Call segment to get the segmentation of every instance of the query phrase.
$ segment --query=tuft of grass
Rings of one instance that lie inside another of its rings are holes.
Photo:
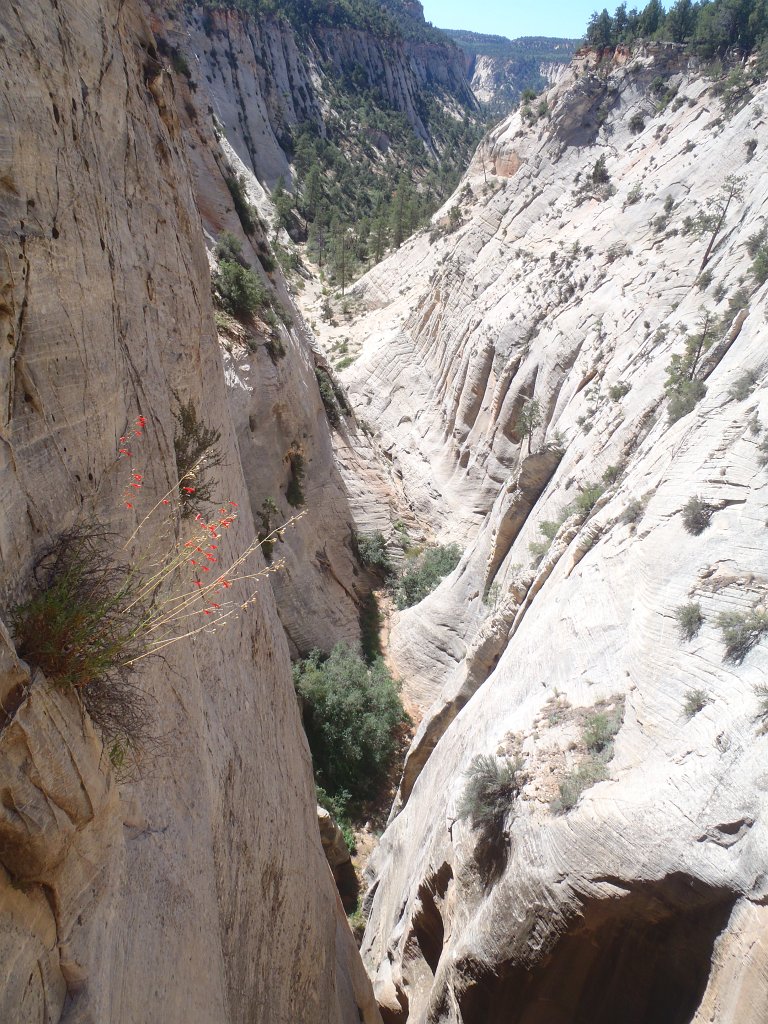
[[[690,534],[696,536],[701,535],[710,525],[715,509],[698,496],[692,496],[683,508],[683,524],[686,531]]]
[[[503,831],[504,821],[520,794],[522,786],[521,762],[480,754],[474,757],[464,775],[467,781],[456,811],[457,820],[469,820],[472,828],[497,836]]]
[[[688,690],[683,705],[683,713],[686,718],[691,719],[713,701],[703,690],[699,689]]]
[[[592,713],[586,720],[583,732],[583,739],[588,751],[593,754],[611,753],[613,741],[620,729],[623,721],[623,706],[612,712],[604,712],[600,711]]]
[[[690,641],[697,636],[704,621],[704,617],[701,610],[701,606],[697,603],[690,603],[679,606],[675,611],[675,616],[681,636],[685,639]]]
[[[720,629],[725,649],[725,660],[739,665],[756,644],[760,642],[768,630],[768,613],[753,609],[746,613],[734,612],[721,613],[718,618],[717,624]]]
[[[583,761],[562,779],[559,785],[559,796],[550,806],[553,813],[565,813],[575,807],[582,793],[608,777],[607,767],[603,759],[598,757],[591,757]]]

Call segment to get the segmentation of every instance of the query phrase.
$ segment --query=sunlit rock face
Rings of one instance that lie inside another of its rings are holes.
[[[356,411],[374,425],[414,509],[439,541],[458,540],[466,549],[459,566],[428,599],[399,615],[392,627],[391,658],[424,717],[407,760],[400,795],[371,869],[364,956],[387,1021],[458,1022],[761,1021],[768,1012],[765,945],[754,941],[765,922],[765,738],[761,718],[766,649],[761,641],[768,569],[765,552],[766,286],[753,269],[754,237],[765,227],[768,187],[761,155],[768,141],[764,84],[740,99],[723,95],[673,47],[655,47],[601,62],[586,54],[543,99],[547,103],[533,125],[515,114],[491,132],[456,193],[427,230],[367,275],[357,289],[368,310],[353,327],[363,355],[343,373]],[[480,753],[517,762],[518,791],[489,835],[457,816],[471,760]],[[711,328],[691,370],[707,393],[672,424],[665,387],[672,358],[700,332],[707,311]],[[724,197],[729,175],[741,181],[705,261],[713,229],[697,234],[690,222]],[[720,625],[720,615],[735,615],[749,636],[741,647]],[[702,621],[691,635],[679,619],[685,605],[698,605]],[[705,508],[703,529],[686,506],[696,496]],[[529,432],[520,419],[531,400],[539,411]],[[614,735],[595,738],[609,720]]]

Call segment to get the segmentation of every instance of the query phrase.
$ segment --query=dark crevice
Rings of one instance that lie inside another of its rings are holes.
[[[459,998],[463,1024],[672,1024],[689,1024],[701,1002],[708,980],[715,941],[726,926],[737,897],[729,890],[709,888],[689,876],[676,874],[655,882],[626,883],[627,894],[619,898],[587,901],[580,918],[549,953],[533,967],[522,963],[500,965],[493,974],[467,962],[462,969],[468,983]]]

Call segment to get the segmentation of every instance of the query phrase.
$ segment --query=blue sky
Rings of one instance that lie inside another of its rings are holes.
[[[458,28],[513,38],[525,35],[537,35],[580,38],[584,33],[589,17],[598,6],[601,10],[605,3],[598,4],[597,0],[480,0],[472,5],[463,0],[422,0],[427,20],[441,28]],[[608,6],[612,12],[618,2],[611,1]],[[628,5],[643,7],[643,2],[639,1]]]

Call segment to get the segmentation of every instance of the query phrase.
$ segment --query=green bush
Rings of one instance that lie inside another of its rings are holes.
[[[144,627],[151,617],[150,608],[159,586],[148,585],[146,574],[119,561],[117,554],[123,552],[115,538],[98,524],[90,521],[65,532],[42,554],[35,565],[32,595],[27,601],[11,608],[8,619],[20,657],[43,672],[51,685],[77,696],[106,741],[115,767],[121,767],[126,747],[136,748],[149,737],[153,715],[150,697],[134,680],[134,660],[146,656],[151,644]],[[113,751],[120,755],[121,764],[114,761]]]
[[[630,131],[634,134],[640,134],[645,128],[645,119],[643,113],[637,112],[629,119],[629,125]]]
[[[621,516],[621,522],[636,528],[637,523],[641,521],[644,515],[646,507],[646,501],[642,499],[637,498],[630,500]]]
[[[442,579],[455,569],[461,559],[461,550],[457,544],[445,546],[437,546],[429,548],[419,557],[414,565],[405,571],[398,582],[395,593],[397,607],[402,610],[420,602],[438,586]]]
[[[753,390],[757,382],[757,376],[755,372],[751,370],[746,370],[736,379],[729,389],[728,393],[730,398],[737,401],[742,401],[749,397]]]
[[[247,197],[245,179],[243,175],[229,175],[225,177],[225,182],[233,200],[234,207],[246,235],[251,235],[255,230],[257,223],[257,211],[249,201]]]
[[[222,465],[223,457],[220,445],[221,435],[219,431],[204,424],[198,417],[195,407],[191,400],[187,403],[179,402],[179,407],[174,413],[176,424],[174,439],[174,451],[179,484],[179,503],[182,517],[187,518],[204,510],[207,504],[214,501],[212,481],[206,479],[209,470]]]
[[[222,259],[214,276],[214,283],[222,308],[231,315],[241,319],[249,317],[258,310],[263,310],[269,307],[269,295],[264,285],[253,272],[239,263]]]
[[[323,787],[316,785],[316,803],[328,812],[339,827],[342,833],[349,852],[353,855],[357,850],[356,841],[349,815],[349,808],[350,794],[344,789],[332,797]]]
[[[703,710],[707,705],[711,703],[711,698],[701,689],[689,690],[686,695],[683,706],[683,713],[686,718],[690,719]]]
[[[295,440],[284,457],[284,461],[290,466],[290,478],[286,490],[286,499],[292,507],[299,507],[304,505],[305,500],[302,485],[305,473],[305,460],[303,448]]]
[[[217,260],[244,264],[242,252],[242,246],[238,238],[228,231],[225,231],[220,234],[214,251]]]
[[[585,722],[583,733],[583,739],[588,751],[593,754],[599,754],[612,751],[612,742],[620,729],[623,721],[623,706],[612,712],[597,711],[589,715]]]
[[[503,831],[504,822],[520,793],[522,785],[521,764],[505,758],[499,759],[492,755],[479,754],[474,757],[464,775],[467,781],[456,811],[456,820],[469,820],[471,828],[498,835]]]
[[[388,553],[386,541],[380,530],[372,533],[355,534],[355,546],[359,562],[366,568],[388,575],[392,572],[392,564]]]
[[[315,368],[315,374],[320,394],[327,417],[330,424],[334,428],[339,426],[341,421],[341,413],[333,389],[329,375],[321,368]]]
[[[683,508],[683,524],[685,529],[689,534],[697,536],[703,533],[709,526],[715,509],[698,496],[692,496]]]
[[[363,800],[374,797],[387,772],[396,749],[396,731],[406,719],[396,684],[380,659],[369,666],[345,644],[338,644],[327,659],[317,650],[294,667],[294,683],[304,705],[304,722],[318,783],[333,797],[347,791],[350,801]]]
[[[700,629],[704,622],[704,618],[701,610],[701,606],[697,603],[689,603],[679,606],[675,611],[675,616],[681,636],[685,639],[689,641],[696,637]]]
[[[768,614],[754,610],[745,613],[735,612],[720,613],[717,624],[720,629],[725,649],[725,660],[735,663],[740,664],[755,645],[761,641],[763,637],[768,631]]]
[[[562,779],[559,785],[559,797],[553,803],[551,808],[554,813],[564,813],[575,807],[582,793],[608,777],[608,772],[604,760],[599,757],[590,757],[583,761]]]

